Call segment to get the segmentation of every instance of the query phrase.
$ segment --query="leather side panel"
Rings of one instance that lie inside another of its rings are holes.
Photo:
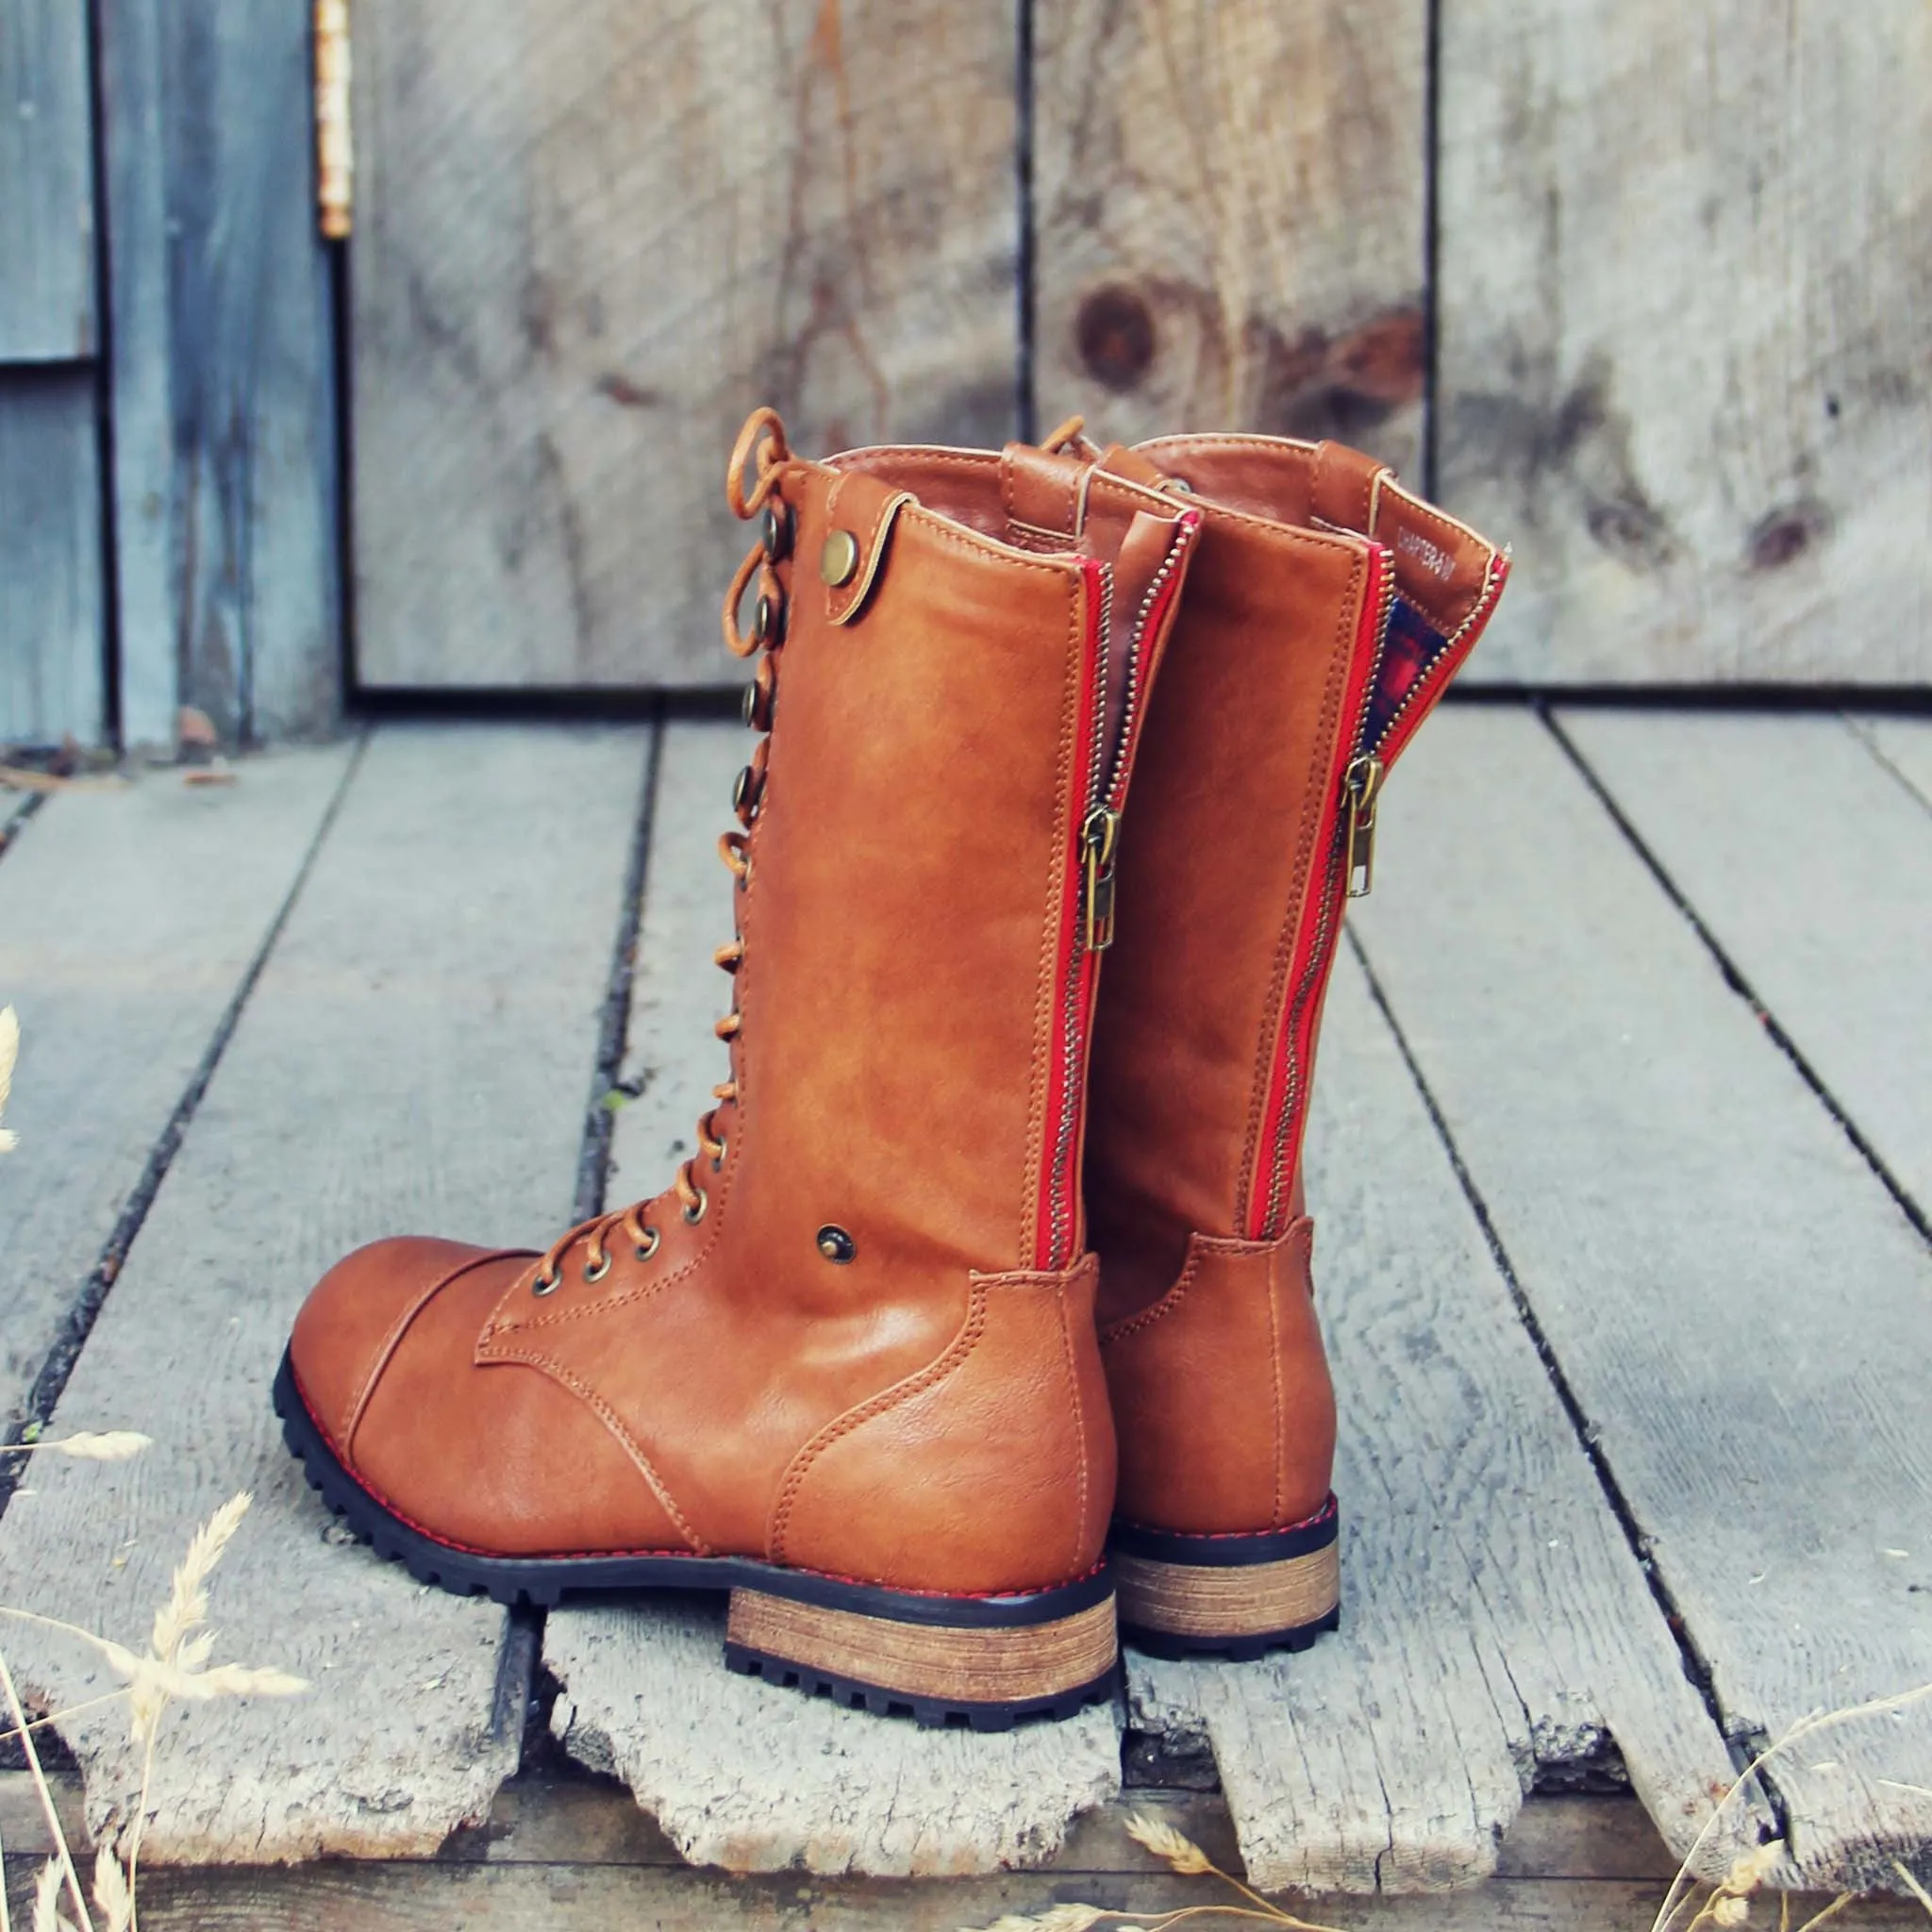
[[[1044,1588],[1086,1574],[1099,1559],[1114,1494],[1114,1434],[1092,1320],[1097,1264],[1091,1256],[1069,1274],[974,1274],[964,1324],[947,1349],[924,1369],[830,1424],[795,1457],[774,1511],[769,1544],[771,1559],[890,1584],[915,1578],[919,1589],[972,1595]]]
[[[1122,1418],[1117,1515],[1146,1527],[1193,1534],[1257,1533],[1288,1527],[1320,1511],[1331,1488],[1336,1426],[1334,1397],[1314,1306],[1309,1268],[1313,1224],[1303,1217],[1274,1244],[1194,1235],[1180,1277],[1159,1302],[1102,1330],[1101,1350],[1116,1411]]]

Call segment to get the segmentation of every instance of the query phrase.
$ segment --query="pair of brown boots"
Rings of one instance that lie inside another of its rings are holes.
[[[728,1662],[871,1707],[989,1727],[1075,1709],[1111,1686],[1119,1625],[1146,1649],[1249,1656],[1335,1625],[1339,1598],[1333,1397],[1313,1307],[1298,1163],[1320,1014],[1347,895],[1367,889],[1381,780],[1474,643],[1505,581],[1502,555],[1341,446],[1212,434],[1099,451],[1077,434],[994,452],[879,447],[808,463],[760,410],[732,455],[729,500],[762,531],[726,600],[726,642],[759,660],[745,708],[758,738],[722,847],[737,883],[727,1080],[667,1192],[571,1229],[541,1255],[398,1238],[350,1255],[310,1294],[275,1386],[289,1441],[350,1526],[428,1582],[546,1605],[575,1590],[728,1589]]]

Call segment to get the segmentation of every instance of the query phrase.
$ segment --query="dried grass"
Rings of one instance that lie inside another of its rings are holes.
[[[119,1691],[30,1721],[4,1654],[0,1651],[0,1692],[12,1725],[0,1738],[19,1737],[56,1851],[38,1874],[33,1896],[32,1932],[138,1932],[138,1873],[141,1840],[147,1817],[156,1744],[166,1711],[174,1703],[198,1703],[229,1696],[297,1694],[308,1688],[303,1680],[278,1669],[211,1663],[214,1632],[208,1628],[209,1577],[245,1518],[252,1499],[245,1491],[224,1505],[196,1531],[172,1578],[169,1595],[155,1614],[145,1655],[74,1624],[1,1605],[0,1615],[60,1632],[98,1651],[124,1684]],[[121,1850],[104,1843],[96,1852],[91,1911],[37,1747],[35,1732],[84,1709],[123,1697],[127,1699],[131,1734],[144,1757],[140,1795]],[[9,1454],[62,1454],[76,1460],[124,1461],[150,1447],[150,1439],[137,1431],[88,1432],[13,1445]],[[19,1028],[12,1008],[0,1009],[0,1108],[4,1108],[17,1058]],[[0,1932],[12,1932],[4,1884],[0,1883]],[[0,1133],[0,1154],[18,1144],[12,1135]],[[75,1916],[61,1910],[63,1890]]]

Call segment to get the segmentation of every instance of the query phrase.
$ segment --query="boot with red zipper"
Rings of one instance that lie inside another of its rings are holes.
[[[1118,863],[1118,923],[1098,1008],[1085,1175],[1092,1241],[1101,1260],[1100,1331],[1120,1449],[1111,1545],[1123,1631],[1151,1652],[1250,1657],[1274,1647],[1304,1648],[1339,1621],[1339,1513],[1331,1487],[1337,1412],[1314,1304],[1300,1163],[1322,1008],[1347,898],[1370,890],[1378,793],[1401,754],[1475,642],[1504,586],[1507,558],[1474,532],[1404,491],[1389,469],[1341,445],[1207,434],[1059,458],[1068,475],[1091,460],[1200,508],[1205,525],[1143,741]]]
[[[1117,1635],[1105,1544],[1115,1467],[1078,1181],[1088,1055],[1112,847],[1141,724],[1202,513],[1121,478],[1095,478],[1078,536],[1046,545],[1016,511],[997,453],[862,449],[820,464],[794,458],[770,410],[748,422],[730,467],[731,506],[762,532],[726,597],[726,643],[758,661],[746,713],[760,737],[735,791],[740,827],[724,840],[738,928],[717,961],[732,977],[730,1074],[669,1188],[519,1252],[408,1237],[375,1242],[336,1264],[303,1307],[275,1390],[289,1442],[349,1526],[428,1583],[548,1606],[575,1591],[727,1591],[730,1663],[875,1709],[989,1727],[1071,1711],[1111,1689]]]

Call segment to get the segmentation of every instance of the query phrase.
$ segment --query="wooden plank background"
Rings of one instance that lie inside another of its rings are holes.
[[[1443,8],[1440,71],[1440,487],[1449,505],[1517,549],[1518,575],[1473,668],[1477,678],[1567,683],[1925,683],[1932,675],[1932,12],[1919,0],[1798,0],[1771,13],[1752,0],[1680,8],[1662,0],[1533,0]]]
[[[804,448],[824,449],[885,436],[1003,441],[1016,422],[1015,27],[1012,8],[882,0],[663,0],[538,8],[524,0],[391,0],[356,9],[360,210],[354,246],[358,668],[372,686],[717,685],[736,671],[717,645],[717,606],[744,540],[722,504],[723,465],[739,421],[760,400],[781,405]]]
[[[110,243],[111,369],[121,726],[124,742],[173,745],[177,705],[195,705],[232,741],[307,735],[331,726],[341,705],[341,667],[333,349],[328,269],[312,213],[308,8],[297,0],[98,0],[106,217]]]
[[[69,734],[85,742],[100,741],[107,724],[100,480],[95,377],[83,364],[0,369],[0,744],[56,745]]]
[[[1291,7],[1163,0],[1125,8],[1105,0],[1034,0],[1033,131],[1039,427],[1081,409],[1106,437],[1132,440],[1183,428],[1239,426],[1298,437],[1337,436],[1413,472],[1418,462],[1425,372],[1424,212],[1428,9],[1424,0],[1371,0]]]
[[[1692,12],[1612,0],[1311,1],[1030,0],[970,8],[932,0],[595,0],[560,11],[522,0],[391,0],[356,8],[357,232],[339,261],[315,235],[307,7],[219,0],[97,0],[95,74],[79,8],[61,0],[0,0],[0,408],[9,367],[98,353],[112,475],[88,484],[78,441],[25,536],[6,533],[8,574],[28,576],[0,631],[0,737],[170,743],[184,701],[237,741],[329,729],[345,694],[344,609],[355,605],[354,674],[367,690],[664,688],[728,682],[714,609],[738,539],[719,503],[720,458],[749,406],[775,401],[808,450],[881,439],[991,442],[1080,409],[1104,438],[1212,425],[1345,438],[1376,451],[1518,553],[1518,576],[1468,684],[1911,687],[1932,684],[1932,18],[1920,0],[1796,1],[1772,23],[1746,0]],[[342,539],[339,409],[353,427],[354,599]],[[110,689],[92,682],[104,634],[115,642]],[[93,289],[96,219],[110,286]],[[104,113],[93,180],[90,92]],[[109,568],[74,575],[105,539]]]
[[[70,0],[0,0],[0,362],[66,360],[89,357],[96,345],[92,174],[86,10]]]

